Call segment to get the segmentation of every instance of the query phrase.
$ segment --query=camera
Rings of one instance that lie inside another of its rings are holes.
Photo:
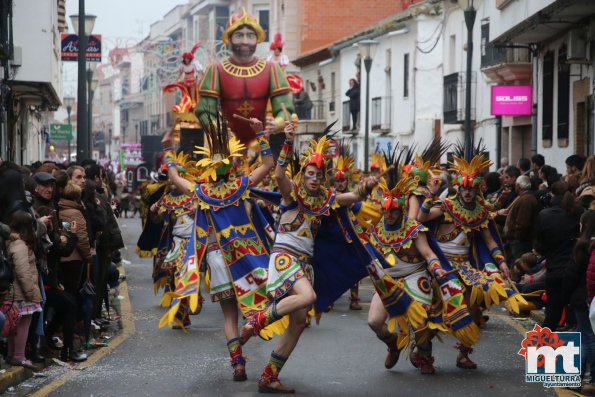
[[[67,231],[70,231],[71,229],[71,222],[63,221],[62,224],[63,229]]]

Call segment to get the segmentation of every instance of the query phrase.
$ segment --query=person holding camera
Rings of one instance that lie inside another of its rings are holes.
[[[82,193],[82,189],[74,181],[70,180],[67,184],[59,201],[60,219],[65,230],[70,231],[77,235],[77,244],[75,250],[67,257],[63,257],[60,261],[61,277],[60,281],[66,293],[73,297],[78,307],[82,302],[79,292],[84,280],[89,280],[91,276],[90,272],[92,261],[92,254],[86,220],[84,214],[84,208],[80,202]],[[85,323],[85,337],[88,343],[90,337],[90,318]],[[73,351],[67,353],[67,357],[77,362],[75,352]]]
[[[45,271],[41,273],[46,296],[45,304],[47,317],[47,326],[45,332],[47,345],[51,348],[58,348],[53,336],[60,326],[64,342],[60,357],[63,361],[70,360],[77,362],[86,360],[86,356],[75,352],[73,347],[74,343],[74,332],[77,308],[76,297],[64,291],[64,287],[60,282],[58,275],[59,271],[60,259],[70,256],[75,249],[78,242],[76,224],[67,224],[70,230],[65,230],[59,219],[54,199],[56,197],[60,197],[68,181],[68,176],[65,170],[54,171],[54,176],[44,172],[38,172],[33,176],[37,184],[35,189],[33,207],[40,219],[46,219],[47,235],[51,244],[48,249],[42,251]],[[53,310],[53,315],[49,314]]]

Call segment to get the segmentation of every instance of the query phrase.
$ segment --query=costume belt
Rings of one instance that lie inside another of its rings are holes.
[[[220,250],[220,247],[218,243],[216,242],[215,242],[207,245],[207,253],[215,251]]]
[[[447,258],[447,259],[459,262],[469,261],[470,260],[469,255],[460,255],[456,254],[444,253]]]

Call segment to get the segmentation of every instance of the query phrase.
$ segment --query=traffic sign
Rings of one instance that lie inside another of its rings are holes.
[[[66,124],[50,124],[50,135],[52,140],[73,140],[72,129],[72,125]]]

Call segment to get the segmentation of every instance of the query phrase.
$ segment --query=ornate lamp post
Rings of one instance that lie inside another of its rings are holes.
[[[370,89],[370,75],[372,62],[378,45],[378,41],[366,39],[368,40],[363,40],[357,43],[362,61],[363,60],[366,71],[366,84],[365,115],[364,138],[365,139],[364,146],[364,172],[369,172],[369,111]]]
[[[90,62],[86,72],[86,79],[88,86],[88,124],[87,122],[88,130],[88,146],[87,150],[90,157],[92,155],[93,145],[93,125],[92,104],[95,90],[98,84],[98,80],[94,76],[94,71],[98,65],[94,62]]]
[[[465,143],[465,157],[469,160],[472,156],[474,143],[473,142],[473,132],[471,122],[471,90],[472,68],[473,42],[473,28],[476,17],[476,10],[474,7],[474,0],[467,0],[467,7],[464,11],[464,17],[467,30],[467,43],[466,66],[465,105],[465,117],[464,121]]]
[[[79,14],[70,16],[75,32],[79,37],[78,72],[77,111],[77,161],[81,161],[90,157],[89,148],[89,139],[87,107],[86,63],[87,35],[90,35],[93,29],[96,17],[93,15],[85,15],[85,0],[79,0]]]
[[[74,97],[63,97],[63,102],[66,107],[66,109],[68,117],[68,125],[71,126],[71,130],[72,132],[71,116],[72,106],[74,105],[75,99]],[[68,161],[70,164],[71,158],[71,139],[68,139]]]

